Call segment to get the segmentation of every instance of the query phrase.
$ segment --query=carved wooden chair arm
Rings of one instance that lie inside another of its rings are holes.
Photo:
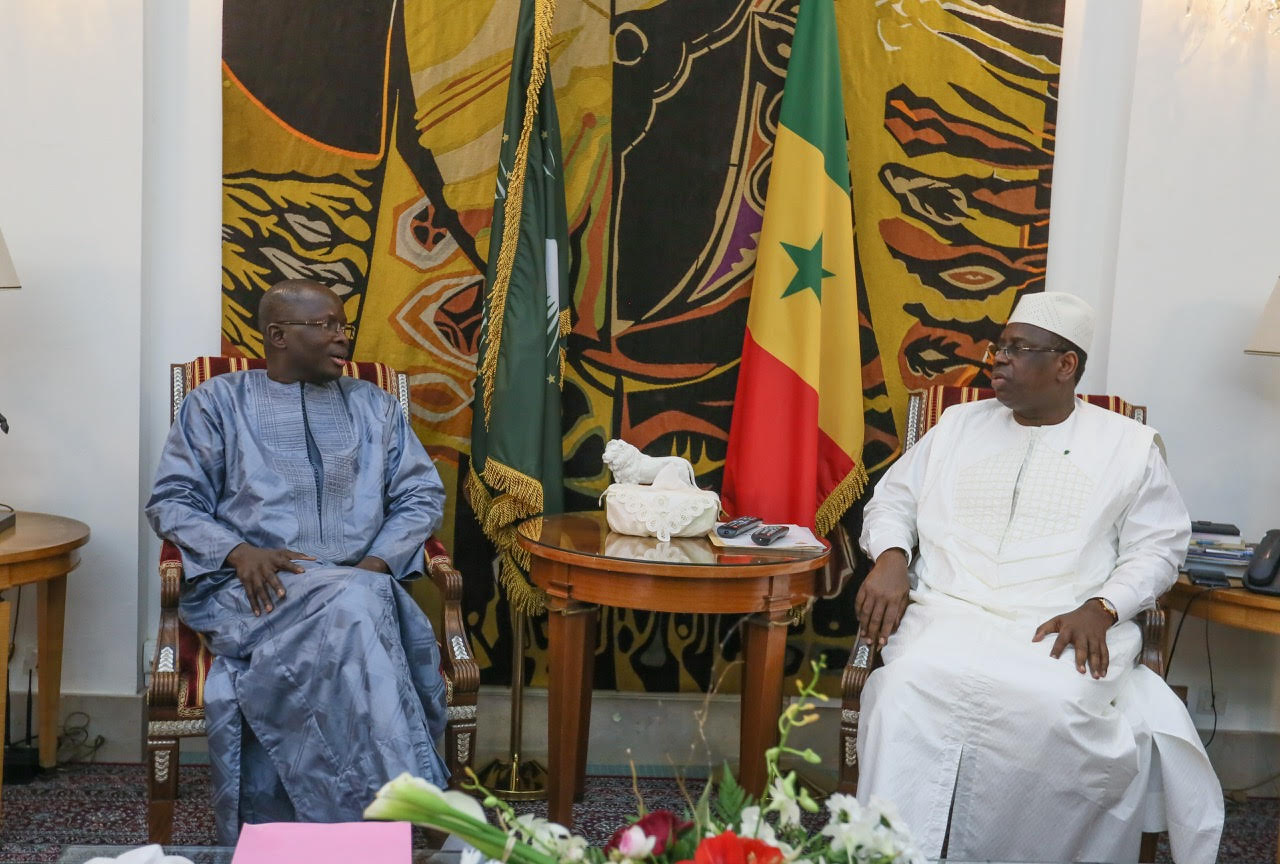
[[[151,685],[147,694],[149,705],[177,707],[179,698],[179,625],[178,605],[183,569],[181,556],[176,546],[166,540],[162,547],[159,566],[161,585],[161,602],[159,626],[151,669]]]
[[[461,573],[454,568],[449,557],[438,544],[433,544],[436,548],[428,547],[427,574],[439,591],[442,603],[442,632],[440,636],[442,647],[442,662],[451,687],[454,693],[474,693],[478,691],[480,680],[479,667],[470,651],[470,644],[466,633],[462,608],[463,580]]]
[[[1142,648],[1139,661],[1163,679],[1165,672],[1164,648],[1166,640],[1167,616],[1162,603],[1158,601],[1156,606],[1140,614],[1137,619],[1142,631]]]
[[[879,647],[861,641],[861,627],[854,638],[853,649],[850,654],[842,679],[842,696],[845,703],[857,703],[860,699],[861,693],[871,672],[879,660]]]

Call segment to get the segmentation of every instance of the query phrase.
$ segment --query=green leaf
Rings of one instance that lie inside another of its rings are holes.
[[[696,830],[687,830],[676,841],[667,847],[662,856],[666,861],[685,861],[693,859],[702,834]]]
[[[694,836],[699,837],[705,836],[712,823],[710,804],[710,796],[715,782],[709,777],[701,792],[695,805],[694,811],[691,817],[695,824]]]
[[[726,763],[718,785],[716,801],[716,811],[718,816],[728,824],[738,824],[743,809],[751,805],[754,799],[739,784]]]

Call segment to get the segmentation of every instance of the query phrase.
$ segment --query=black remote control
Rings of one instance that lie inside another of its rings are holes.
[[[745,516],[735,518],[716,527],[716,532],[720,537],[729,538],[737,537],[749,530],[762,523],[762,519],[758,517]]]
[[[751,537],[754,543],[763,546],[767,546],[787,535],[789,529],[787,525],[767,525],[754,532]]]
[[[1207,587],[1220,588],[1230,587],[1230,582],[1224,574],[1217,571],[1192,567],[1188,567],[1186,571],[1189,579],[1193,584]]]

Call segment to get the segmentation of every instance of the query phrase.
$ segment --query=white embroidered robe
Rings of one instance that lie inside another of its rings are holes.
[[[993,399],[949,408],[931,431],[884,475],[865,511],[862,547],[874,558],[893,546],[913,551],[911,605],[882,653],[886,665],[872,674],[864,691],[858,741],[860,800],[876,794],[897,804],[927,856],[938,857],[950,823],[948,857],[954,860],[1061,861],[1136,861],[1141,831],[1169,830],[1173,857],[1184,864],[1214,861],[1223,819],[1222,791],[1184,706],[1152,671],[1136,663],[1142,636],[1132,616],[1152,605],[1174,580],[1189,539],[1189,517],[1156,445],[1152,428],[1081,401],[1067,420],[1053,426],[1021,427],[1008,409]],[[1056,660],[1048,655],[1056,636],[1032,643],[1037,625],[1098,595],[1113,602],[1122,622],[1108,631],[1109,671],[1101,681],[1078,673],[1070,647]]]

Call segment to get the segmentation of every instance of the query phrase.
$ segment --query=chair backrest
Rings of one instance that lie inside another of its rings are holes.
[[[186,363],[171,364],[171,394],[170,419],[172,423],[184,398],[193,389],[214,376],[230,372],[267,368],[265,359],[227,356],[203,356]],[[395,370],[383,363],[347,361],[344,365],[343,374],[373,383],[396,398],[406,419],[410,419],[408,379],[406,374]]]
[[[921,391],[915,391],[909,394],[906,430],[903,441],[904,451],[917,443],[924,434],[936,424],[942,412],[953,405],[995,397],[994,389],[948,385],[934,387]],[[1147,410],[1145,406],[1134,405],[1117,396],[1090,394],[1078,394],[1080,398],[1092,404],[1121,414],[1142,423],[1146,422]]]

